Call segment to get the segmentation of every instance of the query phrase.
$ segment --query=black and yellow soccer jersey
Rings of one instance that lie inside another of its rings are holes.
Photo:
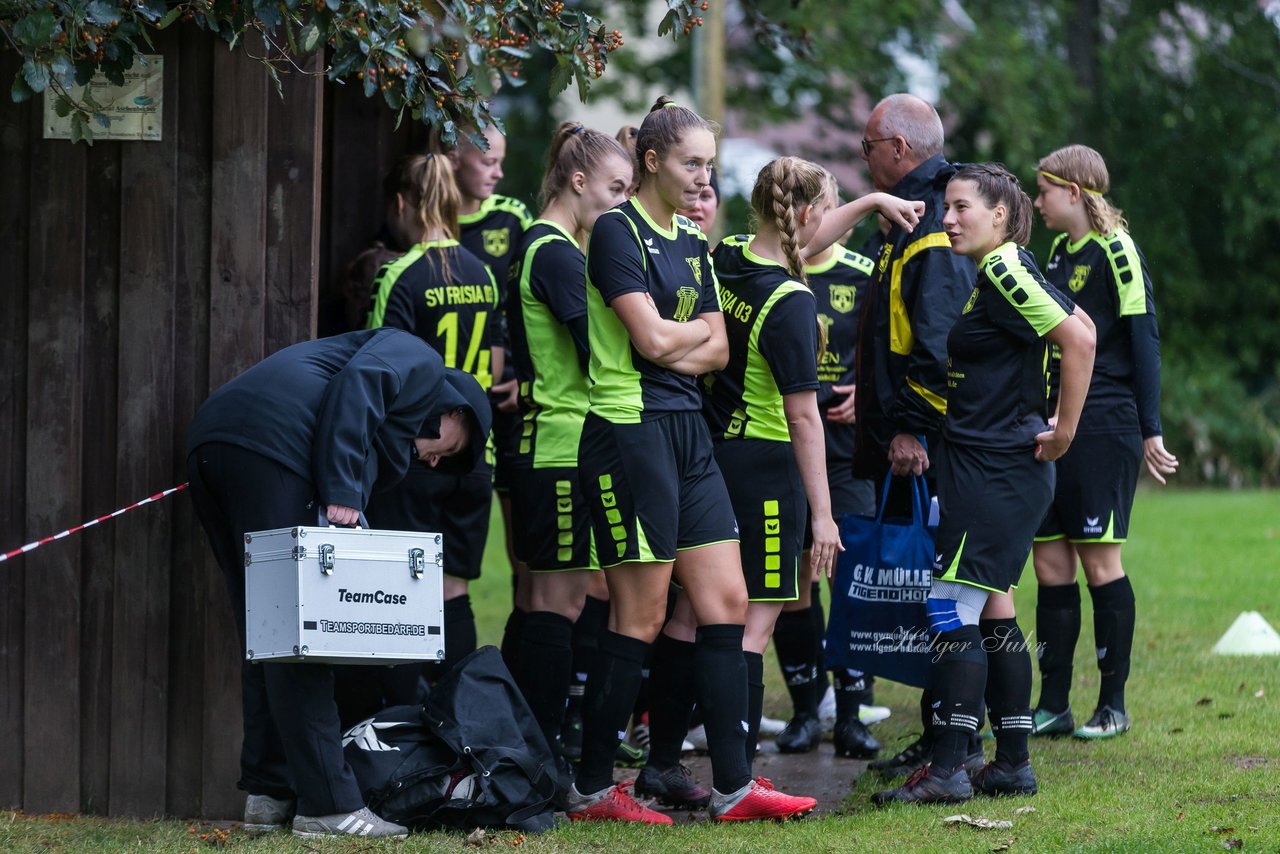
[[[492,384],[490,347],[503,345],[498,317],[498,293],[490,269],[454,239],[418,243],[401,257],[383,267],[375,280],[375,297],[368,328],[393,327],[414,333],[441,354],[447,367],[458,368],[474,375],[487,390]],[[447,253],[449,276],[445,278],[441,261]]]
[[[854,382],[854,358],[857,341],[858,313],[876,264],[872,258],[837,245],[831,257],[819,265],[805,266],[806,277],[817,302],[818,320],[826,329],[827,345],[818,367],[819,383],[818,402],[821,407],[832,398],[832,385],[847,385]]]
[[[789,442],[790,436],[783,405],[783,394],[819,389],[817,358],[817,314],[814,296],[804,284],[793,279],[782,265],[752,253],[748,236],[743,240],[721,242],[713,254],[729,346],[728,366],[704,379],[704,411],[716,440],[745,438]]]
[[[521,235],[533,220],[526,206],[518,199],[494,193],[480,204],[479,211],[459,216],[460,235],[459,240],[462,245],[489,266],[499,287],[505,287],[510,267],[521,241]]]
[[[1097,339],[1094,370],[1078,428],[1079,433],[1112,433],[1141,431],[1144,438],[1160,434],[1159,343],[1152,286],[1143,255],[1126,231],[1120,230],[1106,237],[1091,231],[1074,245],[1064,233],[1058,236],[1051,247],[1044,273],[1046,280],[1074,300],[1095,324]]]
[[[587,254],[587,298],[590,351],[590,411],[613,423],[636,423],[678,411],[699,411],[702,399],[695,379],[647,360],[633,347],[625,326],[609,306],[616,297],[631,293],[648,293],[662,318],[685,323],[704,313],[720,311],[716,283],[705,236],[690,220],[677,214],[666,227],[655,223],[635,197],[601,215],[593,226]]]
[[[1010,241],[988,254],[980,264],[976,284],[948,336],[948,392],[944,436],[947,441],[989,449],[1033,448],[1035,435],[1047,429],[1049,342],[1043,337],[1069,316],[1075,304],[1042,278],[1031,255]]]
[[[585,367],[569,325],[586,317],[585,257],[575,240],[557,223],[538,219],[526,230],[511,268],[508,317],[515,371],[520,383],[522,426],[517,461],[535,468],[576,466],[579,440],[588,405]]]

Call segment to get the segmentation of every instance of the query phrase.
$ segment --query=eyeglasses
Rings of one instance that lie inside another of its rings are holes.
[[[883,138],[869,139],[863,138],[861,141],[861,146],[865,156],[870,156],[872,144],[881,141],[890,141],[896,139],[897,137],[892,136]],[[911,148],[910,143],[903,139],[904,144],[909,149]]]

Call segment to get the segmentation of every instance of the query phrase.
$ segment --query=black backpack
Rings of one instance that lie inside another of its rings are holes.
[[[343,737],[344,752],[370,808],[383,818],[419,830],[449,828],[462,830],[476,827],[511,828],[537,833],[554,825],[555,762],[549,746],[495,646],[485,646],[465,658],[434,687],[424,705],[391,706],[350,729]]]

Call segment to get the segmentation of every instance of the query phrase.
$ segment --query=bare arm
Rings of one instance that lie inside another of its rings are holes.
[[[615,298],[610,305],[626,328],[632,343],[643,357],[657,364],[669,367],[712,338],[712,330],[702,315],[684,324],[662,318],[647,293],[626,293]]]
[[[1048,431],[1037,435],[1036,458],[1043,461],[1052,461],[1061,457],[1068,449],[1074,437],[1093,371],[1096,342],[1096,331],[1090,317],[1077,306],[1072,314],[1047,334],[1048,341],[1059,346],[1062,352],[1058,414],[1054,426]]]
[[[701,320],[709,326],[712,334],[707,341],[697,346],[679,359],[664,364],[673,371],[693,376],[722,369],[727,365],[729,356],[727,336],[723,316],[720,312],[710,312],[699,315],[695,320]]]
[[[904,200],[886,193],[875,192],[865,195],[827,213],[817,233],[802,250],[803,258],[809,259],[822,253],[869,214],[878,210],[891,221],[910,233],[918,222],[925,209],[925,202]]]
[[[831,577],[838,552],[843,550],[840,540],[839,530],[833,518],[826,469],[824,430],[814,391],[803,391],[783,395],[783,405],[788,424],[792,448],[805,490],[810,510],[813,543],[811,553],[811,569]]]

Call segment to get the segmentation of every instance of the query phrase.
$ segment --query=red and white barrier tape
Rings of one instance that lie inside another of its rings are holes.
[[[149,503],[154,502],[186,488],[188,484],[184,483],[150,496],[135,503],[51,536],[46,537],[0,555],[0,562],[31,551],[45,544],[66,537],[104,521],[121,515]]]

